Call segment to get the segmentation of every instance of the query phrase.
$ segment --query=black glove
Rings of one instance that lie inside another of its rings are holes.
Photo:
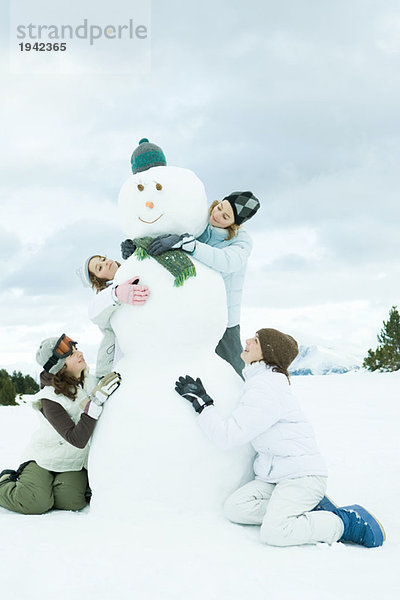
[[[170,234],[172,235],[161,235],[154,239],[149,245],[147,251],[152,256],[156,256],[168,250],[175,249],[181,249],[187,252],[193,252],[196,245],[196,241],[194,237],[187,233],[180,235]]]
[[[213,399],[207,394],[201,381],[198,377],[195,381],[190,375],[185,377],[179,377],[179,379],[175,385],[175,390],[183,397],[192,403],[192,405],[195,411],[200,414],[205,407],[215,404],[214,403]]]
[[[131,239],[125,239],[121,244],[121,250],[122,258],[125,260],[131,256],[135,251],[136,250],[136,246]]]

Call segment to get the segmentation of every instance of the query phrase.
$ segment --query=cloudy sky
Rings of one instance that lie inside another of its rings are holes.
[[[376,335],[391,306],[400,303],[399,211],[400,101],[400,7],[397,0],[267,0],[190,2],[153,0],[151,4],[150,39],[151,67],[146,74],[118,74],[119,54],[114,53],[114,73],[11,74],[6,52],[10,34],[6,1],[2,3],[1,139],[0,304],[0,367],[20,367],[35,373],[34,352],[41,339],[65,330],[78,340],[92,362],[100,335],[95,326],[87,321],[86,312],[91,292],[83,289],[74,272],[88,253],[100,252],[118,258],[121,235],[116,206],[119,189],[129,174],[131,152],[143,135],[163,147],[169,164],[191,168],[204,182],[210,202],[236,189],[250,189],[261,199],[262,208],[247,228],[255,240],[244,293],[242,328],[245,335],[262,326],[280,327],[298,337],[301,343],[317,342],[363,355],[376,340]],[[130,16],[131,1],[116,0],[120,14]],[[64,3],[74,11],[85,2]]]

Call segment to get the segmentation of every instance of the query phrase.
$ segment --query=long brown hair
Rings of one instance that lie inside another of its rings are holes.
[[[265,363],[268,365],[272,367],[272,371],[275,372],[285,375],[288,381],[289,385],[291,385],[290,375],[288,370],[281,367],[280,366],[268,363]]]
[[[234,223],[233,224],[226,228],[225,228],[228,234],[227,238],[225,239],[229,240],[233,238],[238,232],[238,231],[240,227],[241,226]],[[209,209],[209,215],[210,217],[213,210],[221,201],[217,200],[216,200],[211,205]]]
[[[96,290],[96,293],[98,293],[107,287],[108,279],[98,277],[88,269],[89,273],[89,278],[91,282],[92,286],[92,288]],[[107,258],[101,255],[95,255],[90,258]],[[119,268],[122,264],[116,261],[115,261]]]
[[[78,379],[68,373],[66,365],[64,365],[60,371],[53,376],[52,384],[55,390],[56,394],[60,395],[64,395],[71,400],[75,400],[78,392],[78,387],[83,384],[84,378],[84,374],[82,371],[80,378]]]

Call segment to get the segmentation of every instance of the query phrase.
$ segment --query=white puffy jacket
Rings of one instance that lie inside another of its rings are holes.
[[[83,467],[87,468],[87,462],[89,450],[89,443],[82,449],[75,447],[64,439],[54,428],[41,412],[41,399],[45,398],[58,403],[63,407],[74,422],[78,423],[88,401],[88,395],[96,385],[97,380],[94,376],[87,374],[84,380],[83,388],[79,387],[76,399],[72,400],[63,395],[57,395],[52,386],[46,386],[32,397],[33,408],[37,410],[40,421],[40,427],[34,434],[30,442],[23,452],[21,463],[32,459],[40,466],[50,471],[60,472],[73,471],[80,471]]]
[[[109,286],[96,294],[90,303],[88,310],[88,315],[90,320],[99,327],[103,335],[98,351],[96,366],[96,376],[99,378],[103,377],[112,371],[114,366],[122,357],[122,353],[120,349],[114,332],[110,324],[110,320],[115,310],[121,305],[116,297],[114,284]]]
[[[229,448],[250,442],[257,454],[254,464],[255,478],[274,484],[284,479],[291,479],[310,475],[327,476],[326,466],[317,446],[312,427],[305,416],[292,392],[285,375],[275,372],[262,361],[246,367],[243,372],[245,379],[243,395],[238,406],[229,418],[225,420],[220,416],[214,406],[206,407],[198,417],[199,425],[208,438],[224,449]]]

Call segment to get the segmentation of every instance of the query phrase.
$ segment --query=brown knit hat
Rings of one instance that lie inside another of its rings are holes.
[[[260,342],[263,359],[267,364],[278,367],[283,372],[286,374],[288,368],[299,353],[297,341],[292,336],[283,333],[275,329],[269,328],[264,328],[256,332]]]

